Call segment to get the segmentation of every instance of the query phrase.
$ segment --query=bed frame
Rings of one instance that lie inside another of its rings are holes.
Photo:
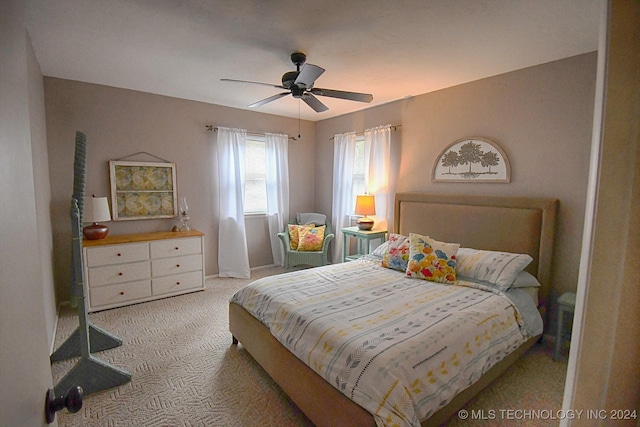
[[[460,243],[461,247],[521,253],[528,253],[533,259],[527,270],[538,278],[541,285],[539,292],[539,308],[545,322],[550,288],[550,280],[556,212],[558,203],[557,199],[515,197],[418,193],[397,193],[395,199],[394,222],[393,232],[407,235],[411,232],[427,235],[439,241]],[[229,326],[235,346],[239,341],[252,356],[317,427],[342,425],[375,427],[373,416],[341,393],[298,359],[273,337],[267,328],[237,304],[229,303]],[[433,426],[442,424],[509,367],[540,338],[534,337],[492,368],[476,383],[456,396],[452,401],[430,417],[422,422],[422,426]]]

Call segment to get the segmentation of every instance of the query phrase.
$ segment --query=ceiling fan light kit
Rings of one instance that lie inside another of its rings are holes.
[[[299,52],[293,52],[290,57],[292,62],[296,67],[296,71],[290,71],[283,74],[281,80],[281,85],[276,85],[265,83],[231,79],[221,79],[221,81],[255,84],[264,85],[287,90],[287,92],[282,92],[251,104],[247,107],[252,108],[261,106],[291,94],[294,98],[301,99],[316,112],[328,111],[328,107],[321,102],[315,95],[368,103],[372,101],[373,96],[370,94],[337,90],[333,89],[314,88],[314,84],[317,78],[321,76],[325,71],[323,68],[312,64],[306,63],[306,54]]]

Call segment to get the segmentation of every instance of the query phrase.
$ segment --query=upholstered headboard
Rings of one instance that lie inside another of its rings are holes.
[[[459,243],[461,247],[529,254],[534,259],[526,269],[537,277],[542,286],[539,291],[540,305],[547,310],[550,287],[551,266],[553,254],[556,212],[558,203],[558,199],[475,195],[419,193],[397,193],[395,199],[394,232],[405,235],[412,232],[422,234],[443,242]]]

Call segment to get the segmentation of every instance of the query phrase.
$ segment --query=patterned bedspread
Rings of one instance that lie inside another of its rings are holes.
[[[491,291],[471,282],[461,282],[457,285],[446,285],[405,277],[403,273],[380,267],[378,263],[364,260],[299,271],[260,279],[237,292],[230,300],[242,306],[265,325],[278,340],[301,360],[344,394],[373,414],[378,426],[419,426],[420,422],[448,403],[455,395],[477,381],[486,371],[529,338],[518,310],[505,294]]]

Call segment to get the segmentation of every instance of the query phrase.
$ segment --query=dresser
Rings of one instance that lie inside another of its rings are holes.
[[[108,236],[102,240],[83,240],[83,256],[85,289],[88,311],[91,312],[197,291],[204,289],[204,234],[196,230],[182,232],[158,232]]]

